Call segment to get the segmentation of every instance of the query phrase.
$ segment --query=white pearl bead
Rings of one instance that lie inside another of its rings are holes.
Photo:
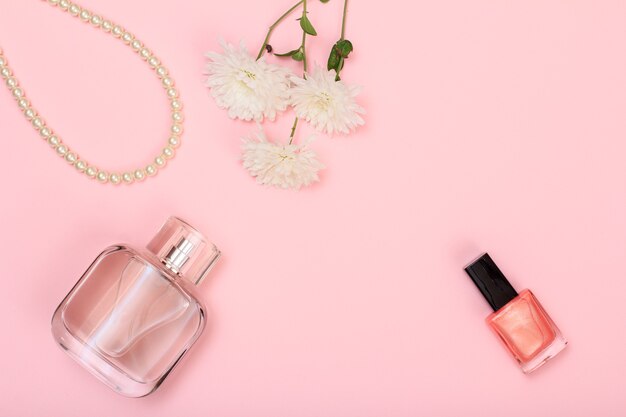
[[[130,173],[123,173],[122,175],[122,179],[125,183],[129,184],[133,182],[134,180],[134,178],[132,174]]]
[[[148,164],[150,165],[146,166],[145,171],[148,176],[154,176],[157,172],[157,168],[152,164]]]
[[[168,146],[163,149],[163,156],[168,159],[170,159],[174,156],[175,152],[173,148],[170,146]]]
[[[91,17],[91,13],[88,10],[84,9],[83,9],[80,14],[80,18],[85,21],[89,21]]]
[[[168,141],[169,145],[175,148],[179,146],[180,144],[180,140],[178,137],[174,136],[171,136]]]
[[[174,98],[178,97],[178,92],[175,88],[171,88],[167,90],[167,94],[170,98]]]
[[[171,103],[171,107],[175,110],[181,110],[183,107],[182,103],[178,100],[172,100]]]
[[[8,77],[6,81],[6,85],[11,89],[12,89],[18,86],[18,81],[14,78],[12,77]]]
[[[29,101],[23,98],[19,100],[18,104],[20,108],[24,109],[28,108],[29,104],[30,104]]]
[[[141,49],[143,45],[142,44],[139,40],[135,39],[132,43],[131,45],[133,49],[138,51],[139,50]]]
[[[156,70],[158,76],[163,77],[167,75],[168,73],[167,69],[165,67],[161,66],[162,67],[158,67]]]
[[[0,67],[1,67],[5,66],[7,62],[5,57],[4,59],[4,57],[0,55]]]
[[[178,111],[174,111],[172,114],[172,119],[176,122],[182,122],[184,119],[184,117],[182,113]]]
[[[108,180],[108,175],[107,173],[103,171],[99,171],[97,175],[97,180],[102,183],[106,183]]]
[[[60,140],[55,136],[53,135],[48,138],[48,142],[51,147],[55,148],[60,144]]]
[[[30,120],[34,118],[36,116],[36,112],[31,108],[27,108],[24,113],[26,118]]]
[[[96,176],[97,172],[96,168],[90,166],[86,168],[85,173],[88,177],[93,178]]]
[[[7,67],[5,67],[0,70],[0,75],[4,78],[6,78],[10,76],[11,74],[11,70]]]
[[[79,6],[75,4],[71,4],[71,5],[69,8],[69,12],[74,16],[78,16],[81,11],[80,7]]]
[[[168,77],[164,77],[162,80],[162,83],[165,88],[169,88],[173,86],[174,85],[174,81],[172,78]]]
[[[140,54],[142,58],[147,59],[151,54],[149,50],[147,48],[143,48],[142,50],[141,48]]]
[[[32,124],[35,129],[39,130],[44,124],[43,120],[41,118],[37,117],[32,120]]]
[[[50,129],[48,127],[44,127],[40,130],[40,134],[44,139],[50,137],[52,133]]]
[[[92,16],[91,21],[92,25],[96,26],[97,27],[101,26],[103,21],[102,17],[101,17],[97,15],[93,15],[95,16]]]
[[[67,10],[69,8],[70,4],[71,3],[67,0],[61,0],[59,1],[59,5],[63,10]]]
[[[110,32],[113,28],[113,23],[107,20],[104,20],[101,25],[102,29],[106,32]]]
[[[182,132],[182,126],[178,124],[173,124],[171,128],[171,132],[175,135],[180,135]]]
[[[145,178],[145,174],[143,170],[142,169],[138,169],[136,170],[135,170],[133,175],[134,175],[135,180],[140,181],[144,179]]]
[[[59,1],[60,0],[48,0],[49,3],[54,6],[58,5]]]
[[[82,160],[78,160],[75,164],[76,169],[81,172],[86,171],[84,170],[88,167],[87,166],[86,162]]]
[[[149,65],[153,67],[154,67],[158,66],[160,62],[159,59],[153,56],[148,60]]]
[[[65,155],[65,159],[68,163],[73,164],[77,161],[77,157],[75,153],[71,152],[69,152]]]
[[[119,174],[115,173],[111,173],[109,177],[110,182],[115,185],[117,185],[121,182],[121,178]]]
[[[23,97],[24,93],[22,89],[18,87],[13,90],[13,94],[15,98],[19,99]]]
[[[65,156],[65,155],[68,151],[68,147],[62,144],[61,143],[56,149],[58,155],[61,156]]]
[[[115,25],[112,29],[111,31],[115,37],[119,37],[122,35],[123,31],[123,29],[119,26]]]
[[[164,157],[160,156],[159,156],[155,158],[154,162],[158,167],[162,167],[166,165],[166,160]]]
[[[132,34],[128,32],[126,32],[122,35],[122,39],[125,43],[130,44],[133,40],[134,38]]]

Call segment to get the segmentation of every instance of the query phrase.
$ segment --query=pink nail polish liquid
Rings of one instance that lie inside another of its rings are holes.
[[[529,373],[537,369],[565,348],[567,341],[531,291],[523,290],[518,294],[508,281],[488,254],[484,254],[465,268],[466,271],[494,310],[485,320],[488,325],[502,341],[507,349],[518,363],[524,373]]]

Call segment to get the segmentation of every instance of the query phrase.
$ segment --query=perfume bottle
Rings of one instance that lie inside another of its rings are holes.
[[[128,397],[142,397],[155,391],[198,338],[205,327],[206,310],[195,288],[205,277],[220,255],[219,250],[190,225],[175,217],[170,217],[145,249],[135,249],[123,244],[108,247],[99,255],[56,309],[52,319],[52,333],[58,344],[75,360],[114,390]]]
[[[485,253],[467,266],[465,270],[494,310],[486,319],[486,323],[499,337],[509,351],[519,364],[524,373],[529,373],[535,370],[559,353],[567,345],[567,341],[531,291],[525,289],[518,294],[488,254]]]

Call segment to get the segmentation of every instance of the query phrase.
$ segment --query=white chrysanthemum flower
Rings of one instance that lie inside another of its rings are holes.
[[[302,145],[290,144],[279,144],[268,141],[263,130],[259,130],[256,139],[244,138],[243,143],[243,153],[242,157],[243,165],[249,172],[261,184],[284,188],[299,189],[303,186],[307,186],[314,182],[319,181],[318,171],[325,167],[317,159],[315,152],[308,147],[313,138],[309,138]]]
[[[326,70],[316,65],[311,73],[307,73],[306,78],[302,78],[295,76],[290,77],[294,85],[291,91],[291,97],[290,102],[294,107],[296,115],[310,123],[318,130],[330,134],[337,132],[347,134],[358,126],[364,124],[364,119],[359,115],[365,113],[364,109],[356,103],[355,98],[360,93],[361,87],[347,85],[342,81],[336,81],[336,72],[332,70]]]
[[[205,55],[210,59],[206,66],[207,79],[206,84],[211,89],[211,94],[220,108],[227,109],[230,117],[236,119],[261,121],[264,117],[274,121],[278,111],[284,111],[288,105],[290,81],[288,77],[291,73],[288,69],[264,62],[266,57],[262,57],[258,60],[251,56],[242,42],[238,48],[232,44],[221,41],[223,53],[210,52]]]

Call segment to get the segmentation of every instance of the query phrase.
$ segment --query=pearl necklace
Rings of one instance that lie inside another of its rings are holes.
[[[116,185],[122,183],[130,184],[141,181],[147,177],[156,175],[157,171],[165,166],[167,161],[174,156],[175,150],[180,144],[180,138],[183,120],[182,107],[178,91],[174,86],[174,82],[158,58],[140,41],[120,26],[68,0],[42,0],[56,7],[85,22],[110,34],[127,45],[145,61],[160,79],[170,102],[172,113],[172,124],[167,144],[159,155],[150,163],[144,167],[122,173],[110,172],[101,169],[83,159],[66,144],[53,131],[45,122],[27,99],[23,89],[19,84],[8,64],[1,47],[0,51],[0,75],[6,80],[6,84],[26,118],[30,121],[33,127],[55,152],[80,173],[84,173],[88,178],[95,179],[101,183],[109,182]]]

